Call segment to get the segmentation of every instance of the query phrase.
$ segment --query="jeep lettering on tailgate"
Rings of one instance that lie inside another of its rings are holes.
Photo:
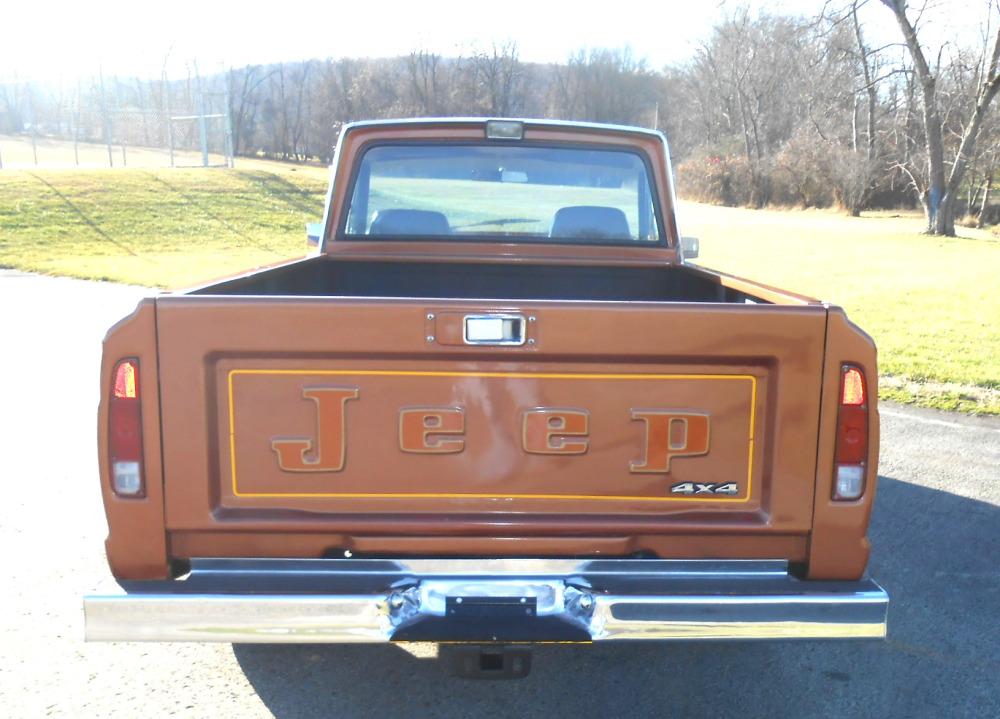
[[[358,387],[307,387],[302,390],[303,397],[316,403],[316,439],[275,437],[270,441],[281,470],[292,472],[339,472],[345,467],[346,404],[348,400],[361,398]],[[631,420],[644,422],[643,458],[629,462],[629,471],[635,473],[670,473],[670,459],[708,454],[710,418],[707,414],[673,410],[631,410]],[[585,454],[589,446],[589,414],[585,410],[535,407],[522,411],[521,447],[526,453],[562,455]],[[465,447],[465,413],[462,407],[403,408],[399,412],[398,441],[401,451],[419,453],[460,453]],[[738,490],[735,483],[675,484],[671,491],[680,494],[736,494]]]
[[[289,368],[247,365],[240,361],[220,365],[219,401],[228,418],[218,437],[223,488],[236,506],[269,498],[315,508],[330,500],[398,503],[397,499],[459,499],[491,511],[498,502],[547,502],[556,513],[572,513],[583,501],[602,512],[607,500],[642,503],[653,511],[671,513],[671,501],[754,504],[764,445],[758,431],[759,379],[751,374],[627,372],[559,371],[448,371],[436,367],[362,366],[354,361],[338,366]]]

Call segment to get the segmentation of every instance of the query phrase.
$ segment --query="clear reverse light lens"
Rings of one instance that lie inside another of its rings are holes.
[[[129,496],[139,494],[142,488],[140,463],[135,461],[118,461],[113,463],[113,478],[114,490],[116,494]]]
[[[835,496],[834,498],[840,500],[856,500],[862,495],[864,488],[864,465],[839,465],[837,469]]]

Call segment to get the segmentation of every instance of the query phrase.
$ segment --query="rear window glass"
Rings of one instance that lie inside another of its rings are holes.
[[[354,183],[345,231],[348,237],[495,239],[518,241],[559,241],[603,243],[654,243],[660,240],[646,164],[635,152],[523,145],[406,145],[375,146],[365,152]]]

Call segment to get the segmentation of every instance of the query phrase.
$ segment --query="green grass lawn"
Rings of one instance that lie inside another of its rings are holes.
[[[939,238],[918,234],[923,220],[916,215],[851,218],[836,213],[816,211],[754,211],[681,203],[679,219],[683,233],[700,237],[701,245],[699,263],[844,306],[851,319],[875,338],[878,348],[883,397],[946,409],[1000,413],[1000,241],[988,232],[960,229],[961,238]]]
[[[920,235],[921,219],[915,215],[850,218],[826,211],[754,211],[681,203],[681,230],[702,240],[702,264],[823,299],[845,307],[852,319],[873,335],[879,346],[883,397],[941,408],[1000,414],[1000,244],[991,233],[961,230],[968,237],[951,240]],[[49,273],[167,287],[182,287],[306,252],[304,224],[321,218],[327,171],[265,162],[241,162],[238,170],[5,170],[0,173],[0,266]]]
[[[326,186],[326,171],[310,168],[295,170],[275,164],[273,169],[201,169],[0,171],[0,265],[41,272],[165,287],[180,287],[307,252],[305,222],[321,220]]]

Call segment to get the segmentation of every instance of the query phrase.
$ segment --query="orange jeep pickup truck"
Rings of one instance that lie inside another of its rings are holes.
[[[108,521],[107,558],[123,593],[85,598],[86,632],[90,640],[277,642],[463,641],[489,643],[650,639],[867,638],[885,636],[888,596],[865,572],[870,550],[866,535],[877,475],[876,347],[837,307],[687,263],[678,228],[668,150],[663,135],[644,129],[558,122],[469,119],[368,122],[345,126],[338,144],[319,248],[312,256],[186,291],[145,300],[105,338],[99,418],[100,483]]]

